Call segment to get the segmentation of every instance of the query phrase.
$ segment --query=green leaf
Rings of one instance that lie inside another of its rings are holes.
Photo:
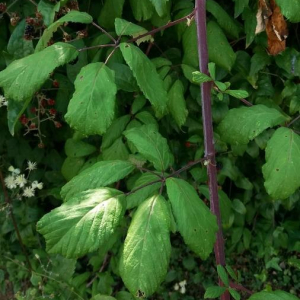
[[[0,87],[3,87],[6,98],[15,100],[16,101],[24,101],[33,96],[36,91],[40,88],[50,75],[50,74],[54,69],[75,59],[78,54],[76,48],[71,45],[63,43],[57,43],[38,53],[33,54],[13,62],[4,70],[0,74]]]
[[[266,149],[266,163],[262,168],[263,173],[265,180],[265,188],[270,196],[275,199],[284,199],[293,194],[300,185],[300,174],[299,170],[300,166],[300,137],[290,129],[286,128],[278,128],[275,132],[271,139],[268,142]]]
[[[104,6],[103,7],[98,18],[98,22],[102,27],[107,28],[114,28],[114,22],[116,18],[120,18],[122,16],[123,8],[125,0],[105,0]]]
[[[129,156],[129,152],[126,146],[123,141],[122,137],[120,137],[108,148],[107,148],[102,151],[103,159],[106,160],[127,160]]]
[[[145,33],[147,33],[147,30],[144,28],[140,26],[125,20],[124,19],[116,18],[115,21],[115,28],[117,35],[121,36],[122,35],[128,35],[133,37],[134,38]],[[154,41],[153,37],[150,35],[148,35],[136,41],[138,46],[141,42],[149,41]]]
[[[121,136],[126,127],[130,120],[130,115],[125,115],[113,121],[111,125],[107,130],[105,134],[103,135],[102,140],[101,148],[103,149],[108,148]]]
[[[198,72],[195,68],[188,65],[182,64],[181,67],[184,75],[191,83],[196,84],[193,80],[193,73]]]
[[[63,186],[61,192],[61,196],[67,201],[72,197],[80,192],[85,191],[89,189],[93,189],[102,187],[106,186],[123,178],[133,171],[134,165],[129,162],[123,161],[102,161],[97,163],[83,171],[77,176]]]
[[[150,1],[151,0],[130,0],[130,3],[132,10],[134,16],[137,21],[144,21],[149,19],[152,17],[154,10],[154,8]]]
[[[72,157],[82,157],[87,156],[95,152],[96,151],[96,147],[90,144],[86,143],[85,142],[72,139],[68,139],[66,142],[65,147],[65,152],[67,156]]]
[[[299,300],[299,298],[294,295],[288,293],[280,290],[276,290],[278,291],[266,292],[265,291],[253,294],[248,300]]]
[[[91,252],[96,250],[107,242],[118,226],[124,214],[126,205],[124,193],[113,189],[104,188],[100,189],[91,190],[74,195],[68,202],[53,210],[44,216],[37,224],[37,230],[46,238],[46,248],[48,253],[59,253],[68,258],[77,258]]]
[[[257,27],[256,11],[254,10],[252,10],[248,7],[247,6],[244,10],[242,15],[245,22],[244,28],[246,35],[246,48],[252,43],[255,37],[256,25]]]
[[[101,134],[105,133],[107,129],[111,124],[114,116],[114,112],[117,89],[114,77],[114,72],[102,63],[98,62],[99,63],[92,63],[82,68],[75,81],[75,92],[69,104],[67,113],[65,116],[66,120],[72,128],[80,132],[85,135]]]
[[[14,136],[15,131],[15,127],[21,116],[27,107],[31,100],[31,98],[28,99],[24,101],[26,102],[18,102],[11,99],[8,101],[7,114],[7,122],[9,131],[12,136]]]
[[[194,82],[197,83],[201,84],[202,83],[212,81],[212,78],[209,76],[205,74],[198,71],[192,73],[192,77]]]
[[[256,75],[259,71],[263,70],[265,67],[271,63],[271,58],[266,51],[260,51],[256,53],[251,57],[251,67],[249,75],[252,76]]]
[[[249,95],[247,91],[241,90],[226,90],[225,93],[230,95],[238,99],[241,99],[249,97]]]
[[[184,96],[184,87],[181,81],[177,79],[170,89],[168,93],[168,108],[172,116],[175,120],[178,126],[180,127],[185,124],[187,117],[188,113]]]
[[[143,156],[153,164],[155,169],[159,171],[164,171],[173,164],[174,158],[170,150],[166,139],[161,136],[154,125],[144,125],[137,128],[133,128],[124,132],[124,134],[128,140],[134,144],[134,145]]]
[[[226,288],[225,287],[215,286],[211,286],[207,288],[204,295],[204,299],[212,299],[220,297],[226,290]]]
[[[192,250],[203,259],[206,259],[212,251],[215,240],[215,235],[218,229],[215,216],[211,213],[207,207],[198,196],[194,188],[188,183],[182,179],[168,178],[166,182],[167,192],[172,205],[172,209],[179,231],[185,242],[190,248]]]
[[[164,16],[167,12],[167,2],[170,0],[150,0],[151,2],[154,6],[157,13],[160,17]]]
[[[19,59],[29,55],[33,53],[34,51],[33,45],[32,41],[25,40],[24,37],[24,32],[26,24],[25,20],[22,20],[15,28],[10,37],[7,45],[7,49],[8,53],[12,55],[15,59]]]
[[[42,50],[47,47],[48,43],[51,39],[60,26],[64,25],[64,23],[72,22],[79,23],[88,24],[92,22],[93,18],[88,14],[84,12],[80,12],[75,10],[71,10],[70,12],[55,22],[51,24],[48,28],[45,29],[41,38],[40,38],[38,43],[35,49],[35,52],[38,52]]]
[[[207,64],[209,65],[208,66],[209,74],[214,81],[216,78],[216,67],[215,63],[211,62]]]
[[[244,11],[245,7],[247,7],[249,3],[249,0],[234,0],[235,2],[235,8],[234,17],[236,18]]]
[[[236,60],[236,56],[225,35],[222,30],[219,26],[215,21],[210,21],[207,25],[207,39],[208,45],[209,59],[217,65],[223,68],[228,71],[230,71]]]
[[[117,300],[135,300],[133,296],[129,293],[124,291],[119,291],[121,292],[118,292],[116,296]]]
[[[212,0],[208,0],[207,2],[206,0],[206,8],[208,12],[209,12],[213,15],[220,26],[225,32],[227,35],[232,37],[236,39],[238,38],[240,29],[239,28],[236,21],[228,14],[224,8],[216,2]]]
[[[225,269],[222,265],[217,265],[217,271],[220,278],[224,284],[224,285],[228,287],[229,285],[229,279]]]
[[[222,223],[223,227],[226,228],[230,227],[232,222],[231,220],[232,208],[232,203],[225,192],[221,190],[218,191],[219,198],[221,215]],[[207,185],[202,185],[200,186],[199,187],[199,192],[204,195],[206,199],[210,200],[210,198],[209,189]]]
[[[161,195],[157,195],[150,198],[141,204],[134,215],[128,231],[120,261],[120,273],[124,283],[130,292],[137,297],[147,297],[154,293],[166,276],[171,252],[170,235],[170,218],[165,199]]]
[[[222,137],[222,140],[228,143],[233,145],[246,144],[257,136],[261,133],[266,129],[280,124],[286,121],[286,117],[282,115],[279,111],[273,108],[269,108],[263,105],[256,105],[249,107],[242,107],[229,110],[229,111],[218,127],[219,132]]]
[[[277,65],[281,68],[285,70],[289,76],[300,76],[300,52],[299,52],[294,48],[288,48],[280,55],[276,56],[275,60]]]
[[[231,296],[236,300],[240,300],[241,298],[240,294],[235,290],[231,288],[228,289]]]
[[[237,212],[240,214],[245,215],[247,211],[245,205],[238,199],[234,199],[232,202],[232,208]]]
[[[154,108],[157,116],[161,117],[165,113],[167,105],[168,97],[167,92],[164,88],[163,80],[159,76],[153,64],[145,54],[137,47],[131,44],[121,43],[120,48],[125,60],[129,66],[133,73],[135,77],[140,88],[144,94],[146,98],[150,101]],[[143,68],[140,67],[143,66]]]
[[[115,72],[115,81],[117,86],[119,90],[122,90],[128,92],[135,92],[139,91],[139,89],[136,81],[131,70],[127,65],[118,63],[108,63],[107,66]]]
[[[64,178],[69,181],[70,180],[78,174],[84,165],[85,161],[84,159],[80,157],[78,158],[67,157],[64,161],[64,162],[61,168],[61,172]]]
[[[191,25],[186,28],[183,34],[182,38],[182,42],[184,57],[183,55],[182,63],[188,65],[192,66],[198,69],[199,61],[198,53],[197,34],[196,23],[192,21]]]
[[[153,196],[153,194],[158,192],[160,188],[162,183],[160,182],[155,183],[150,185],[149,183],[159,180],[159,177],[153,174],[149,173],[143,173],[136,181],[131,189],[132,191],[142,186],[149,184],[149,185],[127,196],[127,209],[131,209],[137,206],[138,206],[144,201],[151,196]]]
[[[225,267],[228,273],[231,277],[233,279],[236,281],[238,281],[238,280],[237,276],[235,272],[231,267],[232,266],[226,265]]]
[[[46,0],[42,0],[38,3],[37,10],[42,14],[43,18],[43,21],[44,23],[47,27],[53,23],[55,15],[55,13],[59,11],[60,7],[60,2],[59,2],[55,4],[54,5],[50,3],[45,1]]]
[[[228,88],[226,84],[222,82],[218,81],[214,81],[215,84],[221,92],[225,92],[227,89]]]
[[[295,23],[300,22],[300,17],[299,13],[300,9],[300,2],[297,0],[291,0],[287,1],[283,0],[276,0],[277,5],[279,6],[282,14],[291,22]]]

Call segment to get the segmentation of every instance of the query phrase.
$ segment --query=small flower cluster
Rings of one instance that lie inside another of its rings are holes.
[[[17,195],[20,200],[22,196],[30,198],[34,196],[35,194],[35,190],[37,189],[41,190],[43,187],[43,182],[33,181],[31,184],[25,176],[25,174],[21,174],[21,173],[20,169],[10,166],[7,170],[11,173],[4,180],[6,187],[11,190],[18,189],[19,189]],[[38,168],[35,166],[37,166],[36,162],[27,161],[27,170],[30,172]]]
[[[3,95],[0,95],[0,107],[5,106],[7,106],[8,105],[8,101],[6,99]]]
[[[186,287],[185,287],[187,283],[187,282],[188,281],[184,280],[180,282],[175,284],[174,286],[174,290],[178,291],[178,289],[181,294],[185,294],[186,292]]]

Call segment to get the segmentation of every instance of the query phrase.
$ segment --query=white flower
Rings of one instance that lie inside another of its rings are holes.
[[[26,197],[28,197],[29,198],[34,196],[34,189],[31,187],[26,187],[23,192],[23,196]]]
[[[182,280],[184,281],[179,282],[180,289],[180,293],[183,294],[187,293],[186,292],[186,287],[185,287],[187,283],[186,280]]]
[[[177,290],[175,291],[179,290],[179,286],[177,282],[174,286],[174,290]]]
[[[0,95],[0,107],[5,106],[7,106],[8,102],[7,102],[5,97],[2,95]]]
[[[37,181],[33,181],[31,186],[33,190],[34,189],[38,188],[40,191],[43,187],[43,183],[41,181],[40,183]]]
[[[6,185],[8,189],[13,189],[17,187],[16,180],[15,182],[15,177],[11,175],[9,176],[8,176],[4,179],[5,183],[5,185]]]
[[[8,171],[12,172],[12,173],[17,175],[20,174],[20,169],[16,168],[15,168],[12,166],[11,165],[8,169]]]
[[[22,174],[17,176],[16,176],[15,180],[16,184],[20,187],[24,187],[27,182],[27,181],[24,174]]]
[[[30,171],[32,171],[38,168],[36,167],[37,165],[37,163],[35,162],[28,161],[27,163],[28,167],[27,169]]]

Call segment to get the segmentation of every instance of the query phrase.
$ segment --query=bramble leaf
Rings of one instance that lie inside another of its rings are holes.
[[[277,291],[267,292],[263,291],[258,293],[253,294],[248,300],[299,300],[299,298],[294,295],[288,293],[284,291],[278,290]]]
[[[269,195],[276,199],[285,199],[295,192],[296,189],[300,187],[300,174],[299,170],[300,166],[300,137],[290,129],[286,128],[278,128],[267,144],[266,151],[266,163],[262,169],[265,180],[265,187]]]
[[[145,125],[127,130],[124,133],[127,139],[134,144],[134,145],[143,156],[153,164],[155,169],[159,171],[163,171],[173,164],[174,158],[170,150],[166,139],[161,136],[157,130],[155,125],[149,124],[151,125]]]
[[[114,71],[110,70],[105,64],[99,62],[97,63],[92,63],[82,68],[75,81],[75,92],[69,104],[67,113],[65,117],[70,126],[84,135],[103,134],[111,124],[114,116],[114,112],[117,89],[114,76]]]
[[[67,201],[72,197],[80,192],[85,191],[89,189],[93,189],[102,187],[106,186],[123,178],[133,171],[135,167],[132,163],[125,161],[102,161],[96,163],[92,166],[83,171],[62,187],[61,192],[61,196]]]
[[[300,2],[297,0],[291,0],[287,1],[283,0],[276,0],[277,5],[279,6],[282,14],[291,22],[295,23],[300,22],[300,13],[299,15],[300,7]]]
[[[215,216],[211,213],[207,207],[198,196],[196,192],[192,186],[182,179],[168,178],[166,182],[167,192],[172,205],[172,209],[179,231],[185,242],[190,248],[192,250],[203,259],[206,259],[212,251],[215,240],[215,235],[218,229]]]
[[[263,105],[255,105],[250,107],[242,107],[229,110],[229,111],[218,127],[218,129],[223,141],[233,145],[246,144],[257,136],[261,133],[266,129],[280,124],[288,119],[277,110]]]
[[[68,201],[44,216],[37,224],[37,230],[46,238],[46,248],[49,253],[59,253],[68,258],[76,258],[96,250],[107,242],[118,226],[124,214],[126,205],[125,195],[121,192],[117,190],[106,188],[89,190],[75,195]]]
[[[87,24],[91,23],[93,20],[92,16],[84,12],[80,12],[75,10],[73,10],[69,12],[69,13],[50,25],[49,27],[45,29],[41,38],[40,38],[38,43],[35,49],[35,52],[38,52],[42,50],[48,46],[48,43],[51,39],[53,35],[58,29],[59,27],[65,23],[70,22],[80,23]]]
[[[177,79],[170,89],[168,93],[168,107],[170,112],[172,116],[175,120],[178,126],[180,127],[185,124],[188,113],[184,96],[184,87],[181,81]]]
[[[167,205],[165,199],[160,195],[155,195],[141,204],[134,215],[128,231],[120,261],[120,274],[126,286],[133,295],[147,297],[154,293],[166,275],[171,252],[170,235],[170,217]]]
[[[159,76],[156,70],[154,65],[144,53],[137,47],[131,44],[121,43],[120,48],[125,60],[129,66],[133,73],[135,77],[140,88],[144,94],[146,98],[150,101],[153,106],[157,116],[162,117],[166,110],[168,98],[167,92],[164,88],[163,80]],[[143,68],[140,67],[143,66]]]
[[[212,299],[220,297],[226,290],[226,288],[225,287],[215,286],[211,286],[207,288],[204,295],[204,299]]]
[[[78,51],[72,45],[64,43],[57,43],[38,53],[34,53],[26,57],[13,62],[4,70],[0,72],[0,87],[3,87],[6,98],[15,100],[16,101],[24,101],[33,96],[36,91],[40,88],[49,77],[51,72],[56,68],[73,60],[77,57]]]

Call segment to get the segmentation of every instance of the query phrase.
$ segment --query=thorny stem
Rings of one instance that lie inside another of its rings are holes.
[[[28,266],[28,271],[30,272],[32,271],[32,267],[28,256],[18,227],[13,211],[13,208],[11,200],[8,195],[4,180],[3,174],[0,168],[0,179],[4,195],[5,201],[7,204],[9,209],[9,213],[15,230],[20,245],[25,256],[26,261]]]
[[[206,82],[201,84],[202,114],[204,136],[205,152],[206,157],[210,162],[207,166],[207,171],[209,180],[208,184],[210,196],[211,210],[217,218],[218,227],[219,227],[214,248],[215,256],[217,265],[225,266],[226,262],[225,259],[224,242],[222,230],[220,209],[219,205],[217,175],[213,132],[211,105],[211,82]],[[208,75],[208,55],[207,40],[206,17],[206,0],[196,0],[195,10],[198,44],[198,49],[200,72]],[[227,292],[221,296],[221,300],[229,300],[231,295]],[[219,285],[223,285],[222,281],[219,278]]]

